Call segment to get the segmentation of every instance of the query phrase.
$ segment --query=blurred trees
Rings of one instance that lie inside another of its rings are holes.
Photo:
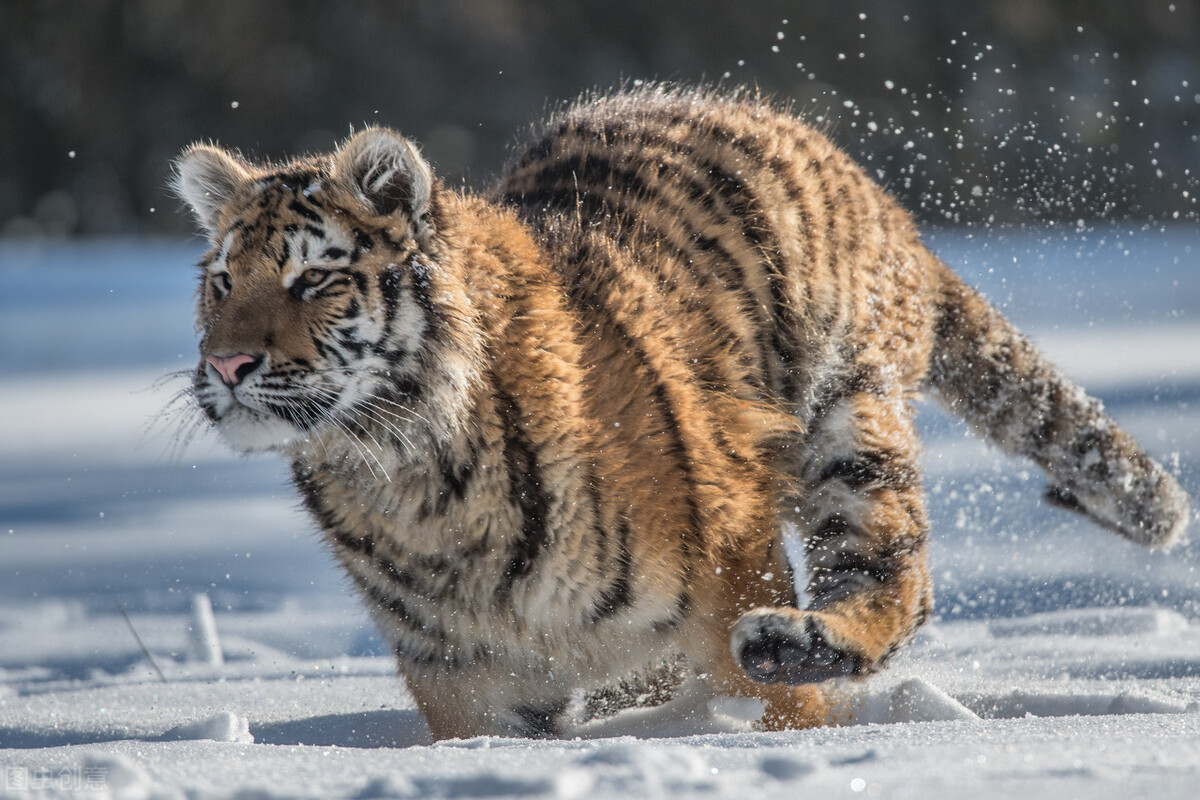
[[[0,4],[0,234],[179,232],[191,226],[164,190],[170,159],[189,141],[208,138],[262,157],[329,148],[354,125],[389,124],[416,138],[445,179],[480,185],[501,168],[508,145],[556,102],[639,78],[756,85],[818,121],[923,218],[939,221],[1034,221],[1122,216],[1195,219],[1200,144],[1200,0],[755,0],[553,2],[549,0],[227,0],[24,0]]]

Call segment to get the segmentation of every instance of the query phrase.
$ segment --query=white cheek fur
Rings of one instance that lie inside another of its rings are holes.
[[[231,448],[246,454],[264,452],[270,452],[283,450],[293,443],[300,433],[293,425],[277,417],[260,413],[242,406],[234,406],[216,425],[217,432]]]

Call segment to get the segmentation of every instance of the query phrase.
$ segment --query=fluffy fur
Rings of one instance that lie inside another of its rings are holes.
[[[277,451],[291,461],[296,488],[374,616],[436,737],[560,734],[579,691],[602,699],[649,676],[686,673],[713,694],[760,697],[767,729],[828,723],[830,679],[874,673],[931,613],[927,532],[911,403],[926,388],[1004,448],[1032,458],[1047,472],[1053,498],[1137,543],[1165,547],[1182,534],[1188,501],[1176,482],[983,300],[922,246],[909,216],[826,139],[797,119],[749,97],[655,87],[582,100],[551,119],[524,147],[487,198],[456,192],[439,183],[413,143],[384,128],[354,134],[336,153],[279,164],[255,164],[212,146],[193,146],[178,161],[177,185],[213,244],[201,264],[201,361],[194,380],[195,399],[213,425],[236,449]],[[780,536],[785,519],[799,527],[807,556],[809,607],[800,610]]]

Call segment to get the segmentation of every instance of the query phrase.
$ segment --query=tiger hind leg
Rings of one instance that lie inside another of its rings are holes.
[[[926,562],[927,523],[922,496],[912,411],[902,390],[861,379],[831,402],[814,423],[798,472],[803,490],[788,499],[798,511],[794,518],[803,535],[807,561],[809,606],[806,610],[785,606],[757,608],[744,615],[735,625],[730,639],[734,657],[751,678],[767,683],[806,684],[842,677],[867,675],[879,668],[924,622],[933,604]]]

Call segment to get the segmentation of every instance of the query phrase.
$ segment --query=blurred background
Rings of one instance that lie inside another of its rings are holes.
[[[386,123],[416,138],[445,179],[482,187],[501,167],[514,138],[559,102],[586,90],[646,79],[758,86],[828,127],[832,134],[925,220],[941,223],[1070,222],[1100,219],[1195,220],[1200,142],[1200,0],[734,0],[558,2],[543,0],[272,0],[216,3],[199,0],[24,0],[0,5],[0,235],[9,237],[186,232],[191,223],[164,190],[170,160],[188,142],[207,138],[261,157],[328,149],[354,125]]]

